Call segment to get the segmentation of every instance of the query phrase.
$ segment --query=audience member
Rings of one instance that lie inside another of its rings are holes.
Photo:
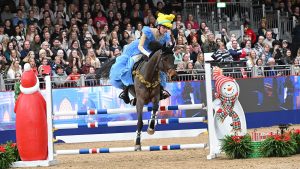
[[[21,63],[17,60],[14,61],[13,60],[7,72],[7,79],[14,79],[17,77],[15,76],[17,72],[18,73],[21,75],[22,75],[22,69],[19,63]]]
[[[251,39],[251,44],[255,44],[256,42],[256,36],[255,32],[251,29],[249,23],[245,22],[247,23],[244,23],[244,31],[245,35],[248,35]]]
[[[173,55],[175,59],[174,62],[175,66],[176,65],[181,62],[183,61],[183,57],[184,53],[181,51],[183,51],[182,47],[177,45],[178,46],[175,46],[174,50],[174,54]]]
[[[232,48],[228,50],[228,51],[233,58],[234,61],[239,61],[241,59],[245,58],[246,54],[246,52],[240,49],[238,49],[238,42],[235,40],[233,40],[232,43]]]
[[[85,85],[88,86],[94,86],[98,84],[97,81],[95,71],[95,69],[92,65],[89,69],[88,75],[87,73],[85,77],[86,80]]]
[[[75,65],[74,67],[73,65],[71,74],[69,74],[66,80],[70,82],[71,84],[71,86],[80,86],[80,74],[78,73],[78,69]]]
[[[218,62],[229,62],[233,61],[233,58],[232,57],[228,51],[228,49],[227,51],[223,42],[220,42],[219,45],[219,49],[215,52],[214,53],[212,56],[213,59]]]
[[[263,40],[264,42],[264,36],[259,36],[258,39],[257,43],[254,44],[254,48],[256,52],[257,56],[261,56],[263,52],[264,49],[263,44],[264,46]]]
[[[203,71],[204,67],[204,62],[205,62],[204,58],[204,54],[201,52],[200,51],[197,55],[197,59],[194,65],[194,70],[195,68],[198,73],[204,72]]]
[[[216,42],[215,43],[215,39],[214,34],[210,33],[209,35],[208,33],[208,40],[204,42],[206,43],[203,44],[203,52],[206,53],[216,52],[218,50],[218,46]]]
[[[65,85],[67,78],[68,77],[64,71],[63,67],[59,65],[57,65],[55,69],[55,73],[53,74],[53,78],[54,84],[58,87],[63,87]]]
[[[262,42],[265,44],[266,44],[271,48],[273,48],[273,45],[272,44],[275,39],[273,39],[272,35],[272,31],[270,30],[268,30],[265,35],[266,37],[266,39]]]

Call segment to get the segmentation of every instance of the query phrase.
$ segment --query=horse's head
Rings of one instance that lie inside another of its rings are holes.
[[[174,62],[175,58],[173,55],[173,49],[174,45],[172,46],[166,47],[166,45],[162,45],[157,41],[151,41],[149,45],[149,49],[152,51],[157,51],[153,54],[154,58],[156,58],[160,56],[160,58],[158,66],[159,70],[164,72],[167,73],[169,80],[172,80],[177,74],[175,70],[175,67]]]
[[[175,66],[174,61],[175,59],[174,55],[173,50],[172,50],[174,46],[169,46],[171,47],[163,47],[161,50],[161,59],[160,70],[164,71],[163,72],[167,73],[169,80],[173,80],[177,75],[177,74],[175,70]]]

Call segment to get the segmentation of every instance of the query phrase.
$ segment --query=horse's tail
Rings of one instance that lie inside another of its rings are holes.
[[[116,61],[116,58],[112,59],[103,65],[96,71],[96,76],[98,79],[101,78],[109,78],[110,71],[112,66]]]

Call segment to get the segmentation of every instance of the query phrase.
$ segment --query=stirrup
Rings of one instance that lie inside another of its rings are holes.
[[[163,89],[162,87],[161,89],[160,96],[160,100],[163,100],[171,96],[171,95],[168,91]]]
[[[130,99],[128,93],[124,91],[122,91],[119,96],[119,98],[121,98],[126,104],[130,103]]]
[[[130,105],[132,106],[136,106],[136,103],[137,99],[135,98],[130,100]]]

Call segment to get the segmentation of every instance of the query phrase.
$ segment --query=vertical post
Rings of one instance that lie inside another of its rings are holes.
[[[257,71],[256,67],[252,67],[251,71],[251,75],[252,79],[253,77],[257,77]]]
[[[263,18],[267,17],[266,16],[265,4],[262,4],[262,8]]]
[[[49,161],[53,161],[54,160],[53,135],[53,131],[52,110],[52,89],[50,76],[46,76],[45,78],[46,92],[47,114],[47,121],[48,139],[48,159]]]
[[[215,32],[214,25],[215,12],[213,11],[212,10],[211,20],[210,21],[211,27],[209,28],[211,28],[213,32]]]
[[[252,29],[253,29],[254,21],[254,17],[253,10],[254,12],[253,8],[253,4],[252,6],[250,1],[250,3],[248,2],[245,3],[249,5],[246,5],[250,7],[250,25],[252,25]]]
[[[243,40],[244,36],[244,25],[241,25],[241,39],[243,42],[244,38]]]
[[[214,123],[213,108],[212,88],[211,76],[212,77],[211,71],[211,67],[210,63],[205,63],[205,80],[206,90],[207,108],[208,125],[209,137],[209,146],[210,152],[208,156],[207,155],[207,159],[212,159],[216,157],[220,152],[220,148],[218,140],[216,136]]]
[[[186,7],[186,2],[187,4],[186,0],[183,0],[183,17],[185,17],[187,16]],[[187,18],[185,18],[185,19],[186,19]]]
[[[297,20],[295,16],[293,16],[292,21],[293,21],[292,26],[292,31],[293,29],[294,28],[296,27]]]
[[[80,87],[84,87],[85,85],[85,77],[86,79],[85,74],[81,74],[80,77]]]
[[[282,17],[282,22],[281,26],[282,30],[282,34],[281,38],[283,38],[285,36],[286,32],[291,32],[291,30],[289,28],[289,21],[288,17],[284,17],[283,19]]]
[[[200,16],[199,18],[200,14],[200,9],[199,5],[196,6],[197,10],[196,8],[196,13],[195,17],[197,18],[197,22],[200,23]]]
[[[218,8],[217,6],[217,11],[218,15],[217,13],[218,17],[218,24],[219,32],[222,28],[222,25],[221,21],[222,23],[221,18],[221,8]],[[221,0],[217,0],[217,3],[221,2],[219,1]]]
[[[291,67],[291,75],[295,75],[295,65],[291,65],[290,69]]]
[[[278,34],[276,38],[278,41],[281,37],[281,33],[282,31],[281,22],[280,12],[278,9],[277,11],[277,19],[278,25],[277,23],[278,30]]]

